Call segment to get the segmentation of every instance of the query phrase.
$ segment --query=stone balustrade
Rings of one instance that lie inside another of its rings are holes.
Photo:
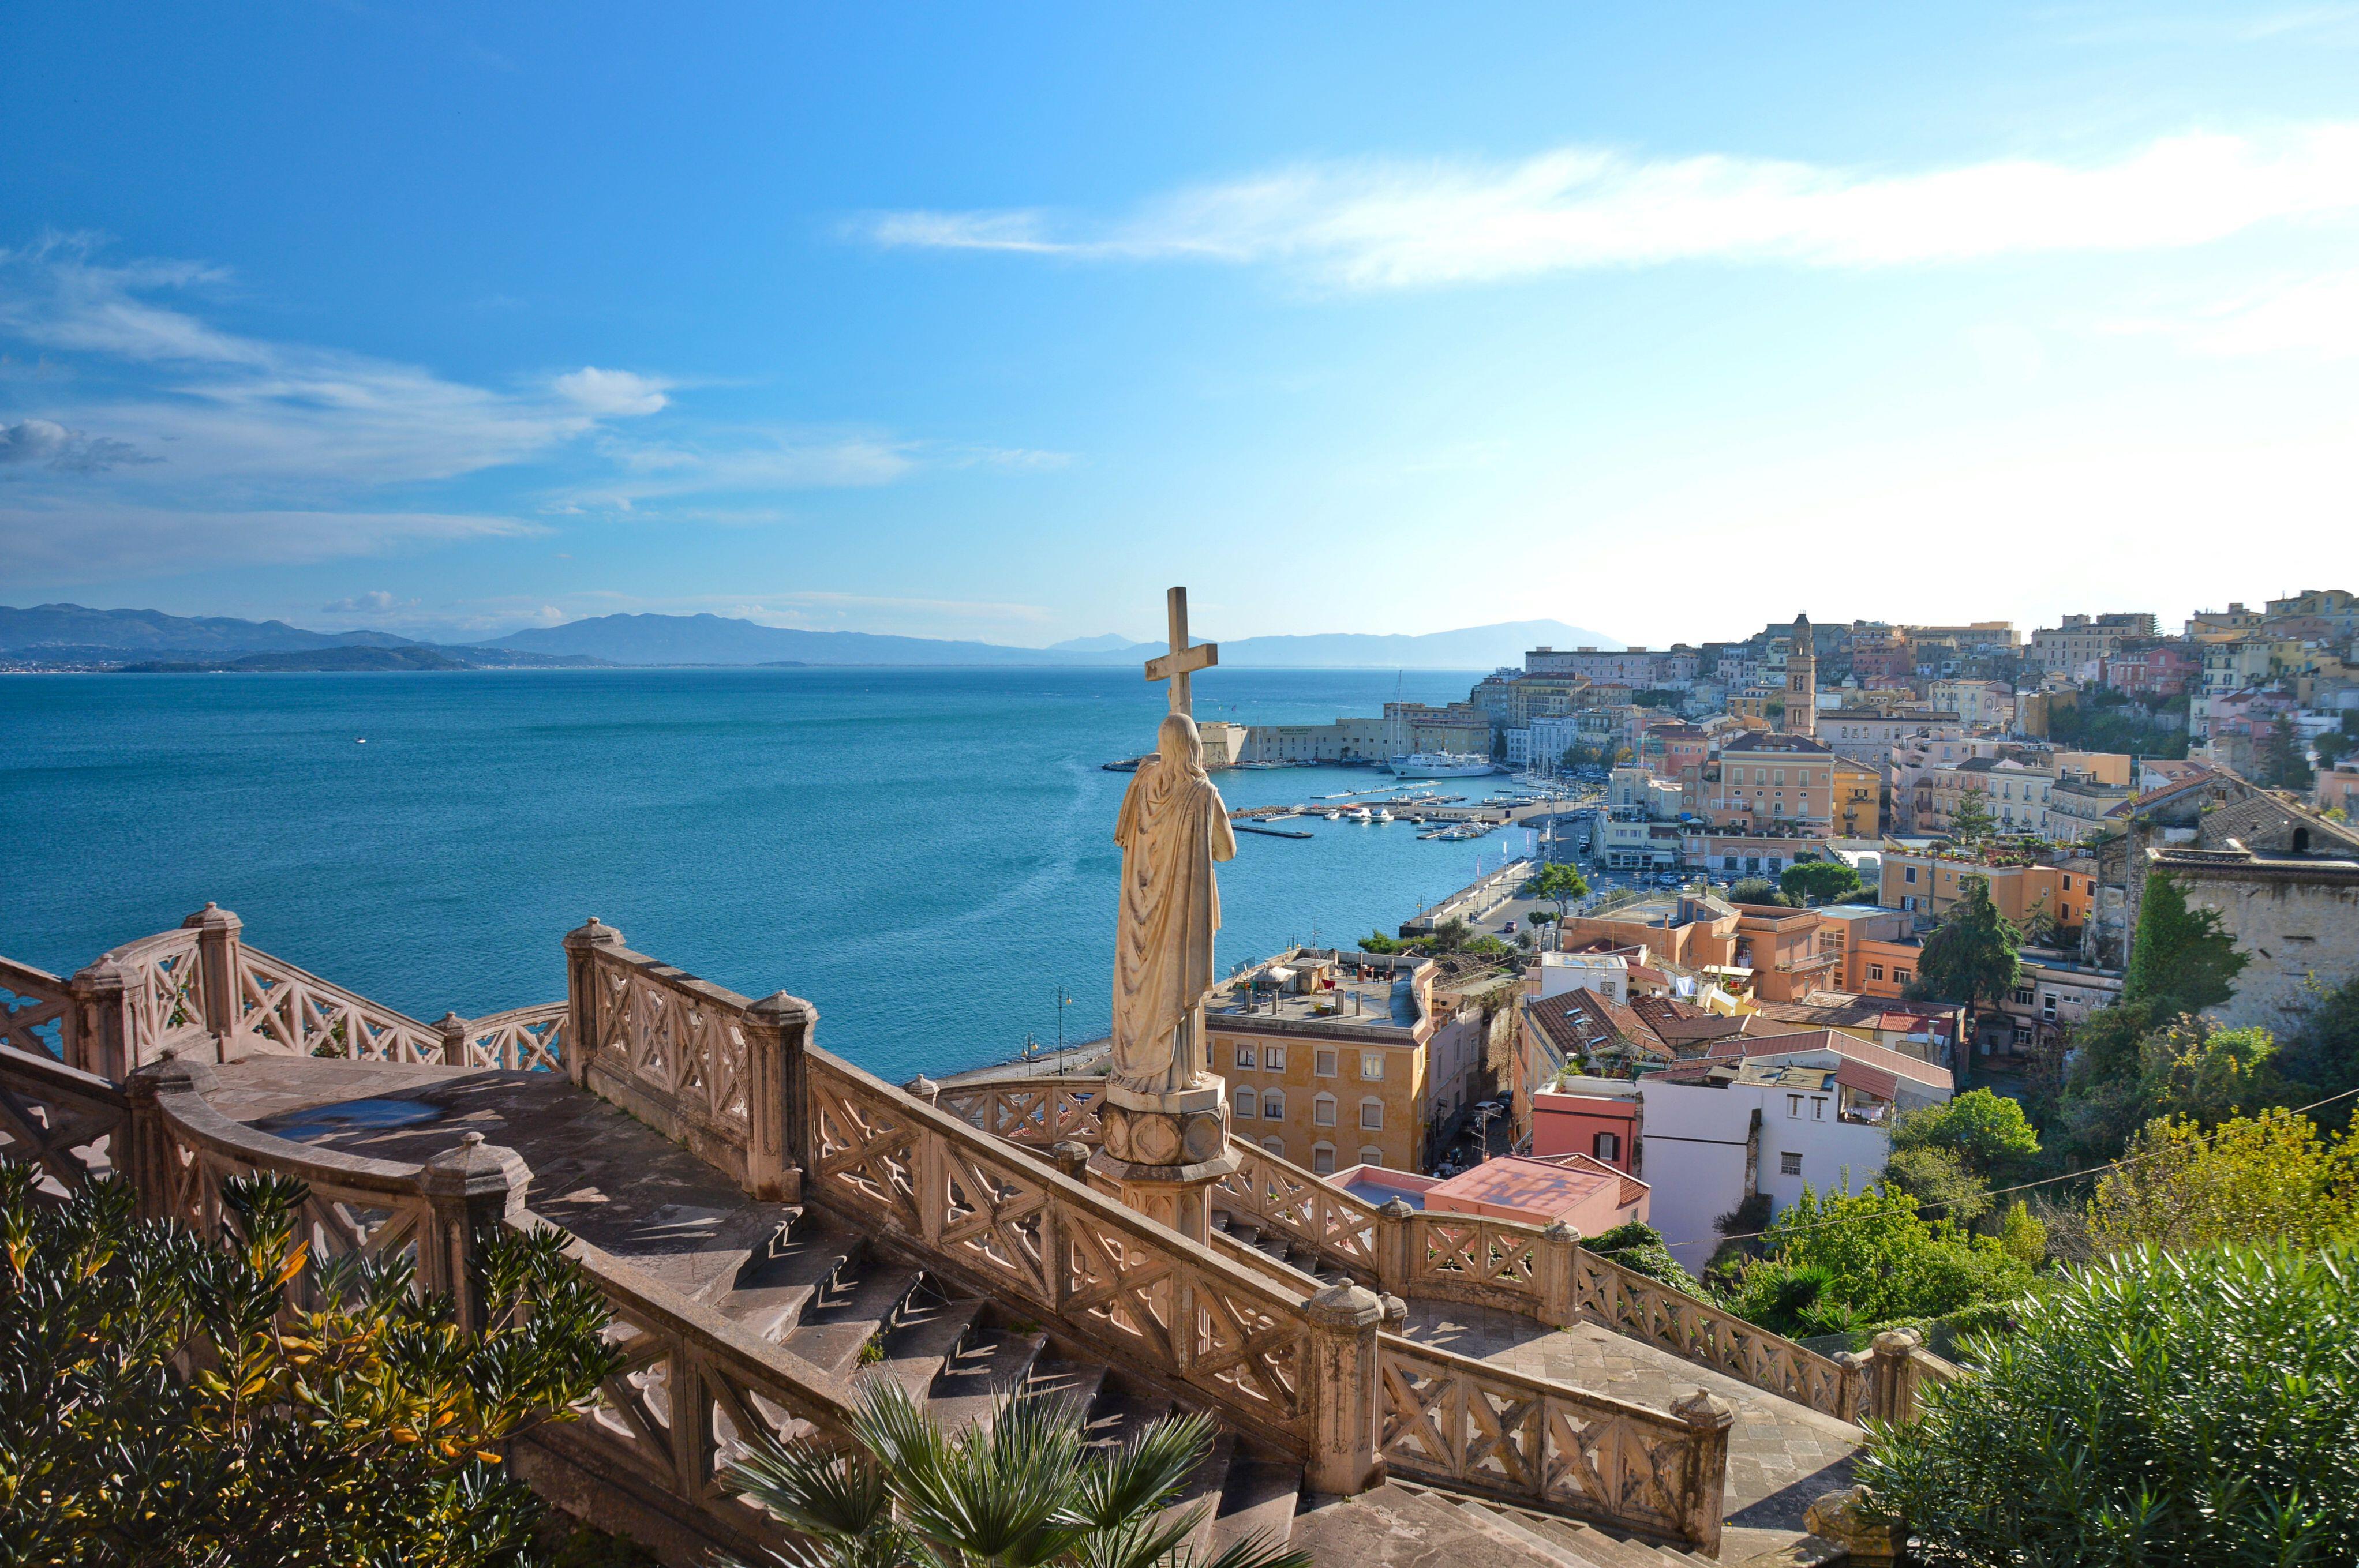
[[[1681,1357],[1840,1419],[1855,1422],[1873,1412],[1864,1358],[1830,1357],[1582,1248],[1575,1231],[1491,1217],[1422,1212],[1399,1200],[1378,1206],[1240,1138],[1231,1143],[1239,1170],[1219,1184],[1215,1205],[1315,1254],[1320,1263],[1396,1295],[1500,1309],[1560,1327],[1585,1315]],[[1042,1077],[942,1089],[939,1102],[985,1130],[1005,1129],[1011,1141],[1027,1147],[1042,1147],[1041,1118],[1021,1112],[1072,1080]]]

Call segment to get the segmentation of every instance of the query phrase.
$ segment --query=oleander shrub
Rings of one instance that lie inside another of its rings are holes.
[[[43,1195],[37,1167],[0,1159],[0,1568],[499,1568],[545,1560],[546,1509],[501,1460],[505,1443],[592,1397],[617,1360],[604,1343],[605,1302],[563,1253],[563,1235],[504,1234],[487,1241],[478,1281],[489,1322],[480,1334],[461,1330],[447,1302],[414,1292],[407,1260],[316,1260],[309,1252],[305,1184],[283,1175],[239,1176],[223,1184],[228,1233],[217,1239],[136,1215],[132,1189],[121,1180],[92,1182],[59,1202]]]
[[[1874,1505],[1906,1520],[1919,1562],[1940,1565],[2026,1564],[2027,1568],[2158,1568],[2163,1564],[2266,1564],[2293,1568],[2359,1563],[2359,1250],[2343,1244],[2311,1252],[2284,1249],[2172,1252],[2138,1248],[2066,1272],[2051,1289],[2016,1305],[2014,1332],[1969,1337],[1966,1349],[1984,1372],[1928,1391],[1921,1419],[1905,1428],[1878,1427],[1859,1471]]]

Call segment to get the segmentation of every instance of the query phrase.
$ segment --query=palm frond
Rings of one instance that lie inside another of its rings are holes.
[[[757,1439],[747,1454],[729,1466],[728,1481],[796,1530],[827,1541],[854,1542],[866,1536],[889,1519],[890,1496],[881,1466],[872,1453],[831,1448],[804,1438],[783,1444],[768,1439]]]
[[[1253,1536],[1236,1541],[1200,1568],[1312,1568],[1313,1557],[1309,1552],[1287,1546],[1266,1532],[1258,1532]],[[1183,1562],[1183,1568],[1199,1568],[1190,1553]]]
[[[1215,1425],[1207,1414],[1166,1417],[1148,1424],[1125,1445],[1082,1470],[1076,1487],[1075,1514],[1093,1529],[1105,1530],[1166,1508],[1176,1499],[1212,1446]]]

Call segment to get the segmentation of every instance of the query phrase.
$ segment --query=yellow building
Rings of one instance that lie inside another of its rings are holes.
[[[1417,1172],[1427,1168],[1434,1124],[1462,1109],[1478,1075],[1485,1030],[1480,1010],[1462,1006],[1447,987],[1437,996],[1438,964],[1428,957],[1296,948],[1243,975],[1207,999],[1208,1067],[1226,1079],[1234,1133],[1320,1174],[1363,1163]]]
[[[1832,771],[1833,829],[1837,836],[1848,838],[1878,838],[1884,830],[1881,803],[1883,781],[1879,771],[1838,754],[1834,759]]]
[[[1883,854],[1880,903],[1888,907],[1939,915],[1950,910],[1964,893],[1967,881],[1978,877],[1987,881],[1990,899],[2000,914],[2021,929],[2037,914],[2045,914],[2060,927],[2075,930],[2087,920],[2097,894],[2093,871],[2070,869],[2002,856],[1985,860],[1963,856],[1907,851],[1888,843]]]

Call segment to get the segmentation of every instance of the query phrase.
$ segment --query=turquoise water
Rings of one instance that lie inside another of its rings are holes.
[[[749,995],[786,989],[819,1005],[821,1043],[891,1079],[1002,1058],[1058,1031],[1057,988],[1070,988],[1069,1038],[1102,1034],[1107,1023],[1117,853],[1109,835],[1127,778],[1099,764],[1148,748],[1164,698],[1130,671],[808,669],[356,675],[22,676],[0,680],[0,826],[8,868],[0,953],[63,974],[212,900],[242,915],[251,943],[418,1018],[479,1014],[563,995],[560,935],[592,913],[622,929],[632,946]],[[1238,859],[1223,869],[1222,965],[1304,941],[1386,929],[1500,860],[1506,836],[1458,844],[1419,841],[1409,826],[1364,827],[1311,820],[1310,842],[1241,834]],[[1197,677],[1198,717],[1293,723],[1375,711],[1397,691],[1393,672],[1215,671]],[[1287,769],[1218,774],[1233,806],[1288,801],[1383,782],[1368,770]],[[1408,699],[1462,698],[1473,676],[1424,672],[1399,678]]]

